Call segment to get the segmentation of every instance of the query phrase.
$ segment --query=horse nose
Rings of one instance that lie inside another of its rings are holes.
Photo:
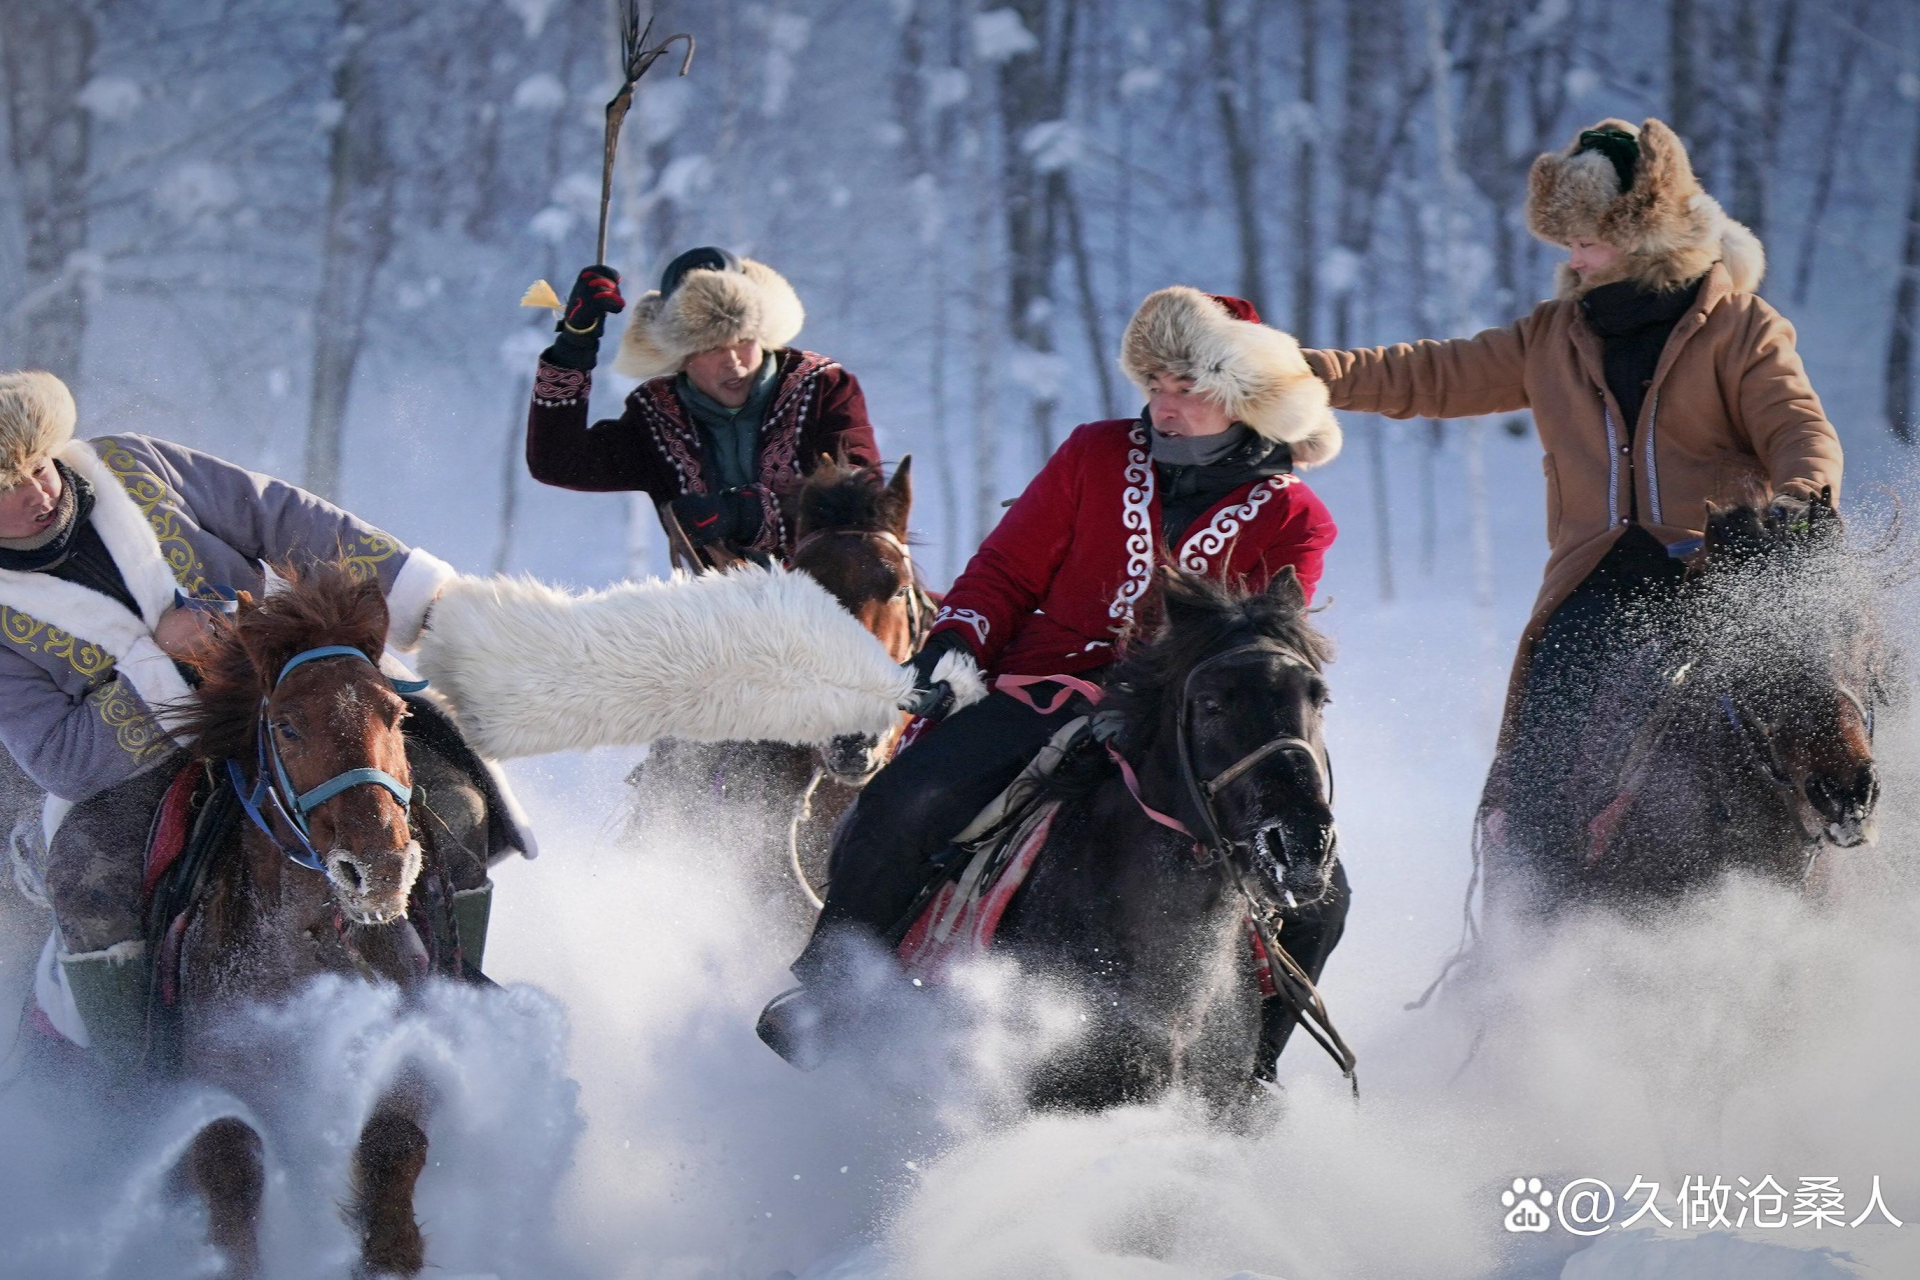
[[[1839,823],[1863,818],[1871,813],[1877,804],[1880,789],[1876,769],[1870,762],[1855,769],[1851,775],[1843,778],[1828,772],[1815,773],[1807,779],[1806,788],[1807,798],[1819,812],[1831,822]]]
[[[367,864],[346,850],[335,850],[328,856],[327,869],[329,879],[338,887],[356,898],[366,892],[369,875]]]

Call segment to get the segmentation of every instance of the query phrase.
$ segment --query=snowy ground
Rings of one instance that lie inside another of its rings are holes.
[[[1914,735],[1904,717],[1882,726],[1889,802],[1879,851],[1848,856],[1837,899],[1821,908],[1741,885],[1690,919],[1652,933],[1597,923],[1500,955],[1501,984],[1454,991],[1419,1013],[1404,1011],[1454,945],[1468,872],[1467,829],[1523,596],[1486,615],[1462,604],[1391,609],[1338,602],[1322,619],[1342,641],[1331,723],[1355,913],[1323,987],[1361,1059],[1364,1098],[1357,1108],[1310,1044],[1289,1050],[1285,1120],[1257,1137],[1220,1135],[1177,1104],[1088,1118],[1022,1118],[1008,1105],[1023,1045],[989,1014],[1006,973],[975,975],[971,1034],[946,1034],[908,1007],[883,1056],[854,1068],[792,1073],[752,1037],[753,1013],[782,984],[792,925],[753,899],[726,851],[681,832],[634,847],[599,822],[632,758],[616,752],[522,763],[514,771],[545,838],[542,858],[502,869],[488,963],[505,993],[448,992],[395,1028],[377,997],[331,988],[258,1031],[316,1044],[311,1066],[284,1081],[267,1231],[276,1277],[342,1276],[350,1244],[333,1211],[350,1136],[367,1103],[360,1070],[410,1053],[430,1060],[445,1098],[420,1204],[438,1274],[680,1280],[1032,1278],[1420,1277],[1783,1277],[1915,1274],[1911,1227],[1610,1232],[1591,1243],[1562,1230],[1509,1235],[1500,1194],[1517,1178],[1661,1183],[1659,1206],[1671,1219],[1682,1178],[1775,1179],[1791,1197],[1804,1176],[1837,1176],[1851,1220],[1877,1174],[1894,1217],[1920,1218],[1911,992],[1920,988],[1915,885],[1895,864],[1918,843]],[[92,1106],[47,1115],[14,1089],[0,1095],[0,1276],[105,1277],[209,1274],[191,1216],[165,1202],[160,1174],[190,1129],[224,1101],[190,1095],[148,1126],[105,1119]]]

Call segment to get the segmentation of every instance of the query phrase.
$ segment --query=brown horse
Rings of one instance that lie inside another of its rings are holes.
[[[200,663],[203,676],[185,731],[195,735],[195,753],[223,776],[234,761],[252,822],[238,816],[204,861],[170,947],[160,947],[163,987],[177,952],[178,1065],[182,1073],[270,1103],[273,1083],[250,1058],[223,1045],[219,1024],[242,1004],[286,1002],[306,980],[321,974],[356,976],[414,992],[430,974],[478,976],[464,960],[454,895],[485,868],[455,843],[418,788],[402,726],[409,706],[377,667],[389,619],[378,582],[357,580],[340,566],[321,566],[257,603],[244,600],[236,620],[219,631]],[[344,1214],[359,1235],[362,1272],[414,1275],[424,1265],[424,1243],[412,1209],[414,1184],[426,1162],[429,1091],[404,1070],[379,1099],[358,1138]],[[202,1129],[184,1157],[182,1174],[208,1205],[210,1242],[223,1251],[233,1277],[258,1272],[257,1222],[265,1178],[262,1138],[246,1121],[229,1116]]]
[[[665,806],[686,819],[686,806],[705,802],[742,821],[745,829],[727,836],[764,849],[755,862],[768,882],[797,887],[810,905],[817,908],[832,828],[868,780],[887,762],[897,741],[898,731],[883,738],[843,737],[813,748],[770,742],[658,744],[632,780],[640,790],[642,822]],[[906,457],[888,480],[879,468],[850,467],[824,457],[798,491],[792,567],[816,579],[900,662],[915,652],[931,620],[934,604],[918,582],[907,541],[911,506],[911,457]]]
[[[1551,913],[1571,906],[1650,906],[1715,883],[1728,871],[1741,870],[1798,887],[1817,878],[1823,852],[1871,843],[1880,786],[1873,745],[1874,712],[1897,695],[1896,666],[1874,609],[1877,588],[1846,549],[1838,515],[1825,501],[1781,498],[1768,507],[1709,507],[1704,546],[1674,598],[1621,622],[1620,654],[1593,689],[1575,767],[1559,785],[1518,797],[1510,825],[1531,838],[1487,849],[1490,893]]]

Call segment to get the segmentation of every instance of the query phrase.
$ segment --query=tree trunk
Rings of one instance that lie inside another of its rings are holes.
[[[1293,333],[1303,345],[1310,345],[1316,322],[1319,257],[1316,236],[1317,147],[1319,121],[1315,118],[1297,121],[1299,139],[1295,159],[1293,224],[1294,228]],[[1301,55],[1299,99],[1307,109],[1303,115],[1314,115],[1318,103],[1318,32],[1315,0],[1300,0],[1299,41]]]
[[[1085,338],[1098,385],[1103,418],[1114,418],[1118,414],[1111,360],[1103,330],[1090,253],[1085,239],[1081,209],[1077,193],[1065,173],[1057,173],[1057,201],[1066,221],[1069,247]]]
[[[329,153],[329,190],[324,224],[320,285],[315,308],[310,414],[306,443],[304,478],[307,488],[326,497],[340,498],[343,444],[349,398],[376,277],[393,249],[394,172],[385,137],[386,119],[371,33],[376,15],[387,11],[368,0],[345,0],[342,16],[346,44],[333,78],[334,99],[342,112],[334,126]]]
[[[1803,217],[1791,293],[1792,301],[1797,305],[1806,301],[1817,253],[1819,235],[1830,201],[1847,113],[1863,39],[1848,38],[1841,41],[1841,49],[1824,96],[1827,108],[1818,137],[1822,140],[1821,154],[1813,181],[1808,210]],[[1842,22],[1843,31],[1857,29],[1866,16],[1868,0],[1857,0]]]
[[[89,211],[86,185],[91,145],[90,118],[77,99],[90,78],[96,42],[94,5],[84,0],[7,0],[0,4],[0,59],[4,60],[12,169],[24,227],[24,295],[11,299],[7,364],[45,369],[78,388],[87,317],[86,306]]]
[[[998,69],[1001,133],[1002,195],[1007,244],[1008,328],[1020,358],[1014,379],[1025,383],[1030,408],[1029,425],[1039,457],[1045,459],[1052,451],[1051,425],[1058,392],[1047,367],[1054,357],[1054,267],[1057,254],[1057,226],[1049,193],[1057,160],[1046,157],[1035,127],[1063,122],[1073,29],[1081,0],[1017,0],[1008,5],[1035,40],[1034,48],[1005,57]]]
[[[1913,159],[1907,194],[1901,270],[1895,296],[1885,378],[1885,403],[1888,426],[1898,440],[1911,445],[1915,435],[1913,416],[1913,359],[1917,327],[1920,323],[1920,113],[1916,113]]]
[[[1235,61],[1236,35],[1228,29],[1223,0],[1205,0],[1205,20],[1209,37],[1210,73],[1225,152],[1229,190],[1231,194],[1240,264],[1238,290],[1263,315],[1267,310],[1263,239],[1257,183],[1257,129],[1247,120],[1242,98],[1243,80],[1260,74],[1257,60],[1242,74]]]

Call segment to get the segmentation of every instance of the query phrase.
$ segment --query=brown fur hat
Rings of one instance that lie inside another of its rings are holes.
[[[50,372],[20,371],[0,375],[0,488],[10,488],[28,480],[37,466],[72,439],[77,418],[76,404],[67,384]]]
[[[771,268],[753,259],[741,258],[739,271],[703,269],[689,271],[670,295],[663,297],[657,289],[645,293],[634,305],[613,368],[623,375],[644,379],[680,372],[689,356],[751,338],[770,351],[790,344],[801,330],[806,313],[790,283]]]
[[[1563,263],[1556,276],[1557,296],[1572,299],[1599,285],[1630,279],[1657,289],[1699,278],[1716,262],[1724,262],[1736,290],[1752,292],[1764,274],[1765,258],[1761,242],[1747,227],[1731,219],[1698,182],[1680,138],[1661,120],[1649,118],[1638,127],[1611,117],[1592,128],[1618,130],[1635,136],[1639,152],[1631,186],[1623,193],[1613,164],[1598,150],[1581,151],[1578,135],[1564,151],[1541,154],[1531,166],[1526,212],[1529,230],[1545,242],[1564,245],[1575,239],[1592,239],[1612,246],[1624,255],[1616,266],[1581,280]]]
[[[1293,336],[1260,323],[1256,311],[1244,300],[1221,298],[1184,285],[1149,294],[1132,318],[1123,334],[1119,362],[1127,377],[1143,390],[1154,375],[1193,379],[1194,390],[1209,397],[1264,438],[1288,443],[1296,466],[1307,468],[1331,461],[1341,449],[1342,431],[1330,408],[1327,386],[1311,373]]]

